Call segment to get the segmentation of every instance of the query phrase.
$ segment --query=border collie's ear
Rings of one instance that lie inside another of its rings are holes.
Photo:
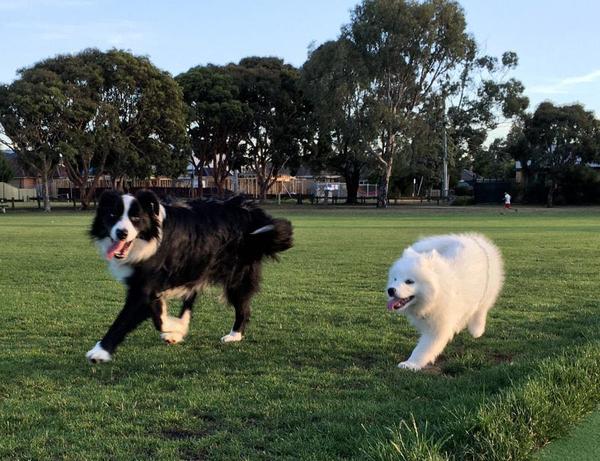
[[[104,208],[112,204],[119,202],[121,199],[121,194],[114,190],[105,190],[100,196],[98,204],[98,208]]]
[[[144,210],[151,215],[158,216],[160,212],[160,203],[158,198],[155,193],[149,190],[141,190],[137,192],[135,196],[143,210]]]

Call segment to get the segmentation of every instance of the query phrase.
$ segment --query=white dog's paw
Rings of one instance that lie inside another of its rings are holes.
[[[485,332],[485,326],[481,326],[473,327],[469,326],[469,331],[473,338],[477,339],[478,338],[482,336]]]
[[[413,362],[407,361],[405,361],[398,364],[397,367],[401,369],[405,369],[413,371],[417,371],[421,369],[422,367],[417,364]]]
[[[86,355],[87,360],[91,363],[101,363],[110,361],[112,358],[110,353],[101,347],[100,342],[98,342],[94,347],[94,348],[87,352]]]
[[[185,335],[183,333],[179,332],[165,332],[160,334],[161,339],[166,343],[169,344],[176,344],[183,341]]]
[[[241,341],[243,337],[241,333],[232,331],[230,333],[226,335],[221,338],[221,343],[224,343],[237,342]]]

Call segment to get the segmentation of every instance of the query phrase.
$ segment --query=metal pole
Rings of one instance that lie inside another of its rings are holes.
[[[443,141],[444,148],[443,163],[443,197],[446,198],[448,197],[449,186],[448,183],[448,160],[447,141],[447,137],[445,120],[444,118]]]

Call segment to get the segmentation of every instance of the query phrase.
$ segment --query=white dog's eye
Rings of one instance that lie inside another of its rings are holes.
[[[404,283],[411,285],[409,284],[414,284],[414,280],[410,279],[408,279],[404,281],[406,282]]]

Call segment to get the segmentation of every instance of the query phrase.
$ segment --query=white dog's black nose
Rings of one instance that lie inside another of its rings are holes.
[[[395,297],[396,295],[396,289],[392,287],[388,288],[387,292],[390,297]]]
[[[121,240],[125,240],[127,238],[128,232],[126,229],[117,229],[116,231],[116,235],[117,239]]]

